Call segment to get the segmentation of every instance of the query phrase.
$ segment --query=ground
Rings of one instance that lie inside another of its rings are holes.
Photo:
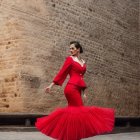
[[[16,132],[12,131],[14,132],[10,131],[12,132],[0,132],[0,140],[52,140],[54,139],[50,138],[39,132]],[[125,133],[111,134],[101,135],[85,139],[82,140],[140,140],[140,132],[132,132],[130,133]]]

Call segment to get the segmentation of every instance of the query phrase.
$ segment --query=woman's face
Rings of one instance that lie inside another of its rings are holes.
[[[71,55],[74,55],[72,56],[77,55],[78,55],[79,51],[80,50],[76,48],[74,44],[71,44],[69,48],[70,50]]]

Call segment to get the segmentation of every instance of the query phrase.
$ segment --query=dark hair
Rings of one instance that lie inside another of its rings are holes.
[[[83,49],[79,42],[77,41],[72,41],[71,40],[70,45],[73,44],[74,44],[77,49],[81,48],[80,49],[80,53],[83,53]]]

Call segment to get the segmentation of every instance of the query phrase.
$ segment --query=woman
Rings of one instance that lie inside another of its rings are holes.
[[[64,90],[64,93],[68,103],[68,106],[67,106],[63,108],[58,108],[48,116],[37,118],[35,125],[40,131],[46,135],[59,140],[80,140],[80,139],[89,137],[93,136],[107,132],[111,132],[113,130],[114,126],[115,119],[114,118],[115,114],[115,110],[110,108],[106,108],[94,106],[84,106],[83,103],[81,96],[81,92],[85,90],[86,89],[86,85],[84,81],[83,76],[86,71],[86,65],[84,60],[80,59],[79,60],[80,53],[84,53],[82,47],[79,42],[75,41],[71,41],[73,42],[70,42],[70,48],[71,56],[66,57],[66,59],[63,65],[58,73],[54,78],[52,83],[46,88],[46,92],[49,92],[53,85],[62,85],[68,74],[70,75],[69,81],[68,82]],[[84,100],[85,98],[86,100],[87,96],[84,92]]]

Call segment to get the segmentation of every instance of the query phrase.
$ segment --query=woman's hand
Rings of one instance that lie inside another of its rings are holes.
[[[87,102],[88,99],[86,94],[84,92],[83,97],[84,102]]]
[[[45,88],[45,91],[46,93],[50,93],[51,89],[54,84],[55,83],[51,83],[48,87]]]
[[[47,93],[50,93],[51,87],[52,86],[49,86],[45,88],[45,92]]]
[[[83,92],[83,102],[86,103],[88,99],[87,94],[84,89]]]

